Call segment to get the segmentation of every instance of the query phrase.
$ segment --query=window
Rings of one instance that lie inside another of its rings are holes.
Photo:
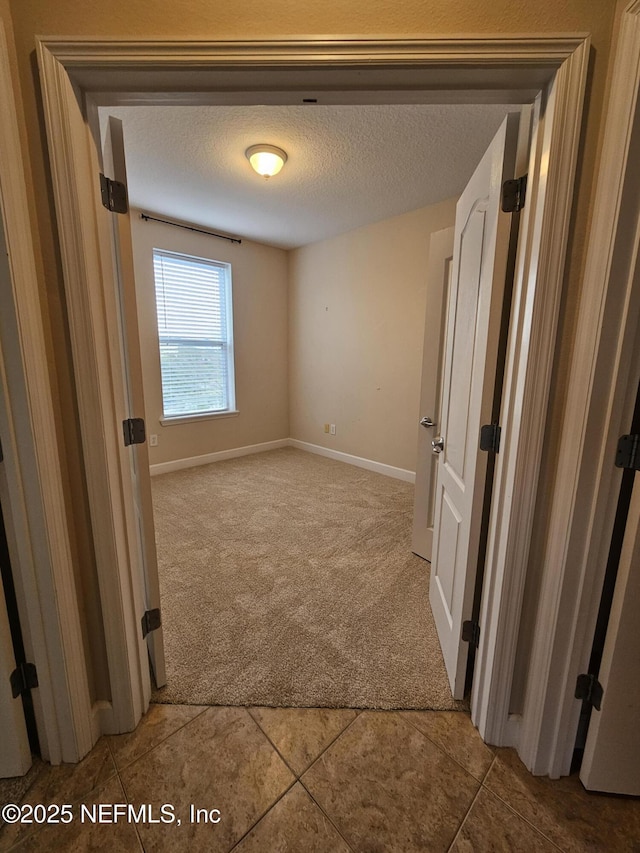
[[[234,411],[235,401],[232,332],[231,269],[229,264],[155,249],[153,253],[164,418],[172,418]]]

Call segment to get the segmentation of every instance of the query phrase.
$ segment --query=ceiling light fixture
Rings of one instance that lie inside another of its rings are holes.
[[[266,179],[279,173],[287,159],[287,155],[285,151],[278,147],[266,144],[257,144],[248,148],[245,153],[253,169],[260,175]]]

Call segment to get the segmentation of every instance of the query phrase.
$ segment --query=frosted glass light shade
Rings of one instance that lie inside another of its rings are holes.
[[[275,146],[263,144],[258,144],[247,149],[246,154],[253,169],[260,175],[266,178],[273,176],[279,173],[287,159],[287,155],[285,151]]]

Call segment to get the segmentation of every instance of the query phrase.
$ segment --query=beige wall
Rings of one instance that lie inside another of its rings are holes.
[[[148,447],[152,465],[290,437],[415,472],[420,378],[426,303],[426,274],[430,233],[454,223],[456,201],[452,199],[289,252],[244,240],[240,246],[162,224],[140,220],[139,211],[131,211],[147,431],[158,435],[158,447]],[[162,426],[162,402],[152,260],[154,247],[232,263],[237,416]],[[324,435],[324,422],[337,424],[336,436]],[[287,296],[287,266],[288,271],[290,311]]]
[[[158,434],[158,447],[149,447],[151,464],[207,454],[228,449],[286,438],[289,434],[287,377],[287,252],[244,239],[239,245],[163,224],[141,221],[138,211],[133,211],[132,230],[143,369],[147,432]],[[162,403],[152,258],[154,247],[230,263],[232,267],[234,337],[237,416],[161,426]]]
[[[258,0],[182,0],[151,0],[145,3],[132,3],[128,0],[15,0],[10,4],[22,101],[18,111],[19,130],[24,139],[33,233],[54,396],[57,405],[58,437],[69,503],[74,508],[72,536],[79,551],[82,572],[89,577],[93,571],[91,556],[87,551],[91,533],[82,478],[81,444],[76,425],[73,375],[70,359],[62,282],[56,236],[39,91],[34,63],[35,35],[52,35],[125,38],[261,39],[303,34],[312,37],[351,34],[359,36],[422,36],[426,34],[502,34],[590,32],[593,43],[582,147],[578,165],[573,224],[568,252],[568,262],[548,431],[553,436],[562,420],[569,360],[573,342],[577,303],[585,259],[585,242],[591,215],[600,144],[604,94],[615,7],[615,0],[541,0],[535,3],[515,3],[511,0],[407,0],[403,4],[379,0],[307,0],[303,3],[272,0],[267,18]],[[543,474],[544,495],[553,489],[556,446],[549,441]],[[542,549],[546,533],[546,505],[542,499],[537,514],[536,543]],[[8,19],[6,0],[0,0],[0,17]],[[539,560],[540,550],[532,557],[532,566]],[[526,602],[533,613],[535,601]]]
[[[291,252],[289,274],[289,356],[291,437],[415,472],[423,342],[426,310],[426,275],[430,234],[455,222],[455,198],[343,234]],[[336,423],[336,436],[326,435],[322,429],[325,423]],[[433,317],[434,328],[439,328],[440,317]]]
[[[64,453],[78,456],[79,443],[64,414],[73,406],[73,389],[64,311],[64,300],[47,177],[48,163],[34,61],[35,35],[128,38],[273,38],[295,35],[415,36],[429,34],[490,33],[499,34],[590,32],[592,40],[592,67],[588,92],[584,142],[579,165],[574,224],[569,252],[566,293],[561,321],[562,339],[557,361],[557,403],[553,407],[553,422],[562,418],[563,390],[575,323],[576,303],[584,260],[584,242],[591,211],[594,172],[598,151],[602,106],[614,12],[615,0],[542,0],[536,3],[514,3],[510,0],[408,0],[400,5],[383,0],[360,2],[341,0],[314,0],[293,4],[286,0],[272,0],[267,20],[257,0],[210,2],[206,0],[155,0],[142,4],[121,0],[105,3],[100,0],[12,0],[11,9],[26,126],[19,122],[28,142],[32,212],[45,315],[49,314],[47,333],[52,369],[52,381],[58,388],[60,426],[66,420]],[[74,470],[78,462],[70,458],[69,467]]]

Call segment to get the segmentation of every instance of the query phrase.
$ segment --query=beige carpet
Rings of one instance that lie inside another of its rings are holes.
[[[453,709],[461,705],[452,700],[428,602],[429,564],[409,552],[414,486],[335,461],[287,448],[153,477],[153,491],[167,665],[167,686],[154,694],[154,702],[171,703],[320,707]]]

